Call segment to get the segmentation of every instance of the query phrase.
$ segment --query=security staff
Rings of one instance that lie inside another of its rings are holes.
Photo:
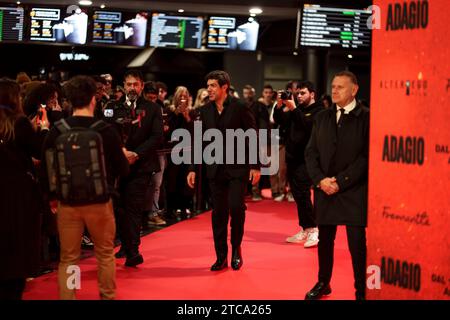
[[[334,105],[318,114],[315,119],[310,139],[305,151],[306,164],[308,172],[316,187],[314,195],[319,233],[318,253],[319,261],[318,282],[306,295],[305,299],[315,300],[331,293],[330,284],[333,266],[334,242],[338,225],[346,225],[348,245],[351,254],[355,283],[356,299],[365,299],[366,236],[365,229],[367,222],[368,155],[369,145],[369,109],[358,103],[355,98],[359,87],[356,76],[347,70],[335,75],[332,82],[332,98]]]
[[[149,187],[152,175],[160,170],[157,151],[163,140],[162,115],[160,106],[148,101],[141,96],[144,86],[142,73],[132,70],[125,73],[124,80],[125,96],[117,102],[111,102],[105,107],[104,114],[105,119],[116,126],[122,136],[126,150],[124,150],[130,164],[130,175],[121,181],[119,187],[120,197],[115,205],[118,224],[118,232],[123,245],[115,257],[120,258],[126,256],[125,266],[135,266],[143,263],[143,256],[139,253],[141,218],[145,208],[146,193]]]

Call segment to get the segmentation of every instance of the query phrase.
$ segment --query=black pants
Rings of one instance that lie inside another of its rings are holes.
[[[244,199],[247,185],[247,179],[227,178],[222,174],[218,173],[216,179],[209,180],[213,204],[212,219],[212,224],[215,248],[216,254],[218,259],[226,259],[228,251],[227,240],[229,215],[231,215],[231,243],[233,248],[238,248],[241,244],[244,232],[245,212],[246,208]]]
[[[193,191],[187,184],[188,166],[184,164],[176,165],[169,160],[169,164],[167,170],[167,185],[168,209],[168,213],[173,212],[179,209],[183,211],[187,209],[191,209],[192,207]]]
[[[20,300],[22,299],[22,295],[25,287],[26,280],[24,279],[13,279],[9,280],[0,280],[0,301],[7,300]]]
[[[355,284],[354,285],[357,294],[364,295],[365,289],[366,269],[366,238],[365,227],[355,226],[346,226],[348,246],[351,254]],[[331,279],[333,266],[334,254],[334,242],[337,230],[337,226],[333,225],[319,225],[319,242],[318,246],[319,264],[319,282],[329,283]]]
[[[306,166],[305,164],[297,165],[287,163],[287,174],[292,194],[295,200],[297,206],[299,225],[304,229],[317,227],[311,199],[311,187],[312,183],[307,172]]]
[[[120,189],[120,198],[117,204],[116,211],[117,227],[122,246],[129,258],[134,257],[139,253],[140,235],[142,216],[145,206],[146,193],[150,184],[151,174],[149,173],[142,173],[135,176],[131,176],[121,182]]]

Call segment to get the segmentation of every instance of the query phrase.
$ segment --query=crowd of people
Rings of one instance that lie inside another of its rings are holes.
[[[272,201],[296,201],[300,231],[285,240],[291,243],[301,243],[306,248],[319,246],[319,260],[322,259],[319,287],[308,293],[309,298],[318,298],[329,291],[332,261],[323,262],[323,252],[330,252],[336,230],[329,225],[347,224],[353,240],[351,249],[355,267],[364,258],[362,226],[366,220],[319,219],[310,197],[313,189],[316,199],[322,190],[330,195],[348,187],[347,176],[338,175],[352,159],[345,159],[345,152],[333,168],[331,175],[323,176],[322,159],[318,160],[321,147],[310,143],[315,137],[322,138],[314,124],[318,113],[333,109],[330,95],[319,97],[312,83],[307,81],[291,81],[281,90],[274,90],[270,84],[265,85],[259,97],[252,85],[243,86],[241,103],[226,73],[212,73],[207,76],[207,87],[198,89],[194,96],[185,86],[177,86],[169,98],[169,88],[163,82],[145,81],[140,71],[130,70],[116,81],[108,74],[89,76],[76,76],[64,83],[33,81],[24,73],[18,74],[16,81],[4,78],[0,79],[0,168],[2,179],[0,185],[1,249],[8,258],[0,267],[0,299],[20,299],[27,279],[45,272],[48,260],[59,260],[59,286],[61,299],[75,299],[74,290],[67,289],[67,266],[76,265],[80,258],[82,245],[94,248],[99,270],[98,279],[101,299],[115,299],[115,259],[125,259],[125,266],[134,267],[145,261],[139,249],[143,229],[150,227],[164,227],[170,221],[185,219],[213,207],[213,229],[217,260],[210,270],[220,270],[227,266],[226,226],[223,221],[228,222],[228,210],[232,210],[232,268],[238,271],[243,263],[241,245],[245,213],[240,200],[263,201],[262,188],[270,187]],[[212,175],[210,167],[173,163],[170,153],[175,143],[171,134],[178,129],[193,131],[194,121],[200,120],[204,123],[214,118],[217,126],[231,126],[261,129],[278,129],[278,144],[279,148],[278,171],[267,179],[260,179],[255,168],[248,168],[253,181],[243,178],[249,172],[220,170],[212,184],[208,177]],[[58,174],[65,170],[75,172],[76,168],[69,165],[61,169],[62,141],[73,141],[75,128],[93,129],[100,137],[96,150],[104,156],[98,163],[100,177],[104,173],[106,198],[98,191],[101,179],[92,179],[92,195],[77,195],[81,198],[90,196],[90,202],[78,203],[74,194],[75,187],[64,185],[61,176],[56,180],[60,185],[59,193],[51,189],[53,161],[58,163]],[[238,123],[224,124],[220,122],[229,105],[243,112]],[[236,194],[229,204],[222,203],[221,194],[229,191]],[[358,280],[357,296],[362,298],[360,268],[356,267],[355,276]],[[211,104],[218,107],[218,114],[208,113],[203,106]],[[356,78],[344,72],[334,79],[348,78],[356,85]],[[327,234],[327,248],[320,248],[319,239],[325,244],[321,234]],[[251,113],[246,123],[241,118],[247,117],[246,110]],[[327,208],[319,204],[319,210],[326,212]],[[364,170],[363,158],[358,170]],[[114,247],[120,244],[120,249],[114,254]]]

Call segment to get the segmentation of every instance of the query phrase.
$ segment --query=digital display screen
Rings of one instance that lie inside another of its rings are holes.
[[[198,17],[191,17],[173,16],[157,13],[152,15],[152,21],[150,41],[150,47],[157,47],[180,48],[201,48],[202,41],[203,19]]]
[[[252,51],[256,50],[258,40],[259,24],[253,18],[247,19],[249,18],[223,17],[217,17],[213,16],[209,18],[208,25],[207,48],[218,48],[236,50],[243,50]]]
[[[367,20],[373,13],[369,10],[336,8],[317,5],[305,4],[302,12],[301,19],[300,46],[328,47],[355,48],[369,48],[371,44],[371,31],[367,25]]]
[[[92,43],[100,43],[120,45],[125,45],[142,47],[145,46],[147,31],[148,14],[144,12],[135,14],[126,12],[108,11],[95,11],[92,18],[93,26]]]
[[[23,41],[24,13],[24,8],[14,8],[0,7],[0,41]]]
[[[85,44],[87,36],[88,17],[87,13],[80,10],[69,12],[56,8],[32,8],[30,12],[30,40],[35,41],[40,41],[77,44]]]

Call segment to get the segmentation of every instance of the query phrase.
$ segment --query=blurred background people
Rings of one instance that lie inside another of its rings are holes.
[[[0,266],[0,300],[17,300],[21,299],[27,277],[34,275],[38,271],[40,262],[40,243],[41,215],[44,210],[36,175],[33,165],[32,158],[40,159],[41,149],[43,135],[48,129],[49,124],[45,110],[39,121],[34,123],[41,129],[39,135],[35,130],[30,121],[22,112],[20,93],[20,86],[14,81],[2,78],[0,82],[0,215],[0,250],[3,256]]]

